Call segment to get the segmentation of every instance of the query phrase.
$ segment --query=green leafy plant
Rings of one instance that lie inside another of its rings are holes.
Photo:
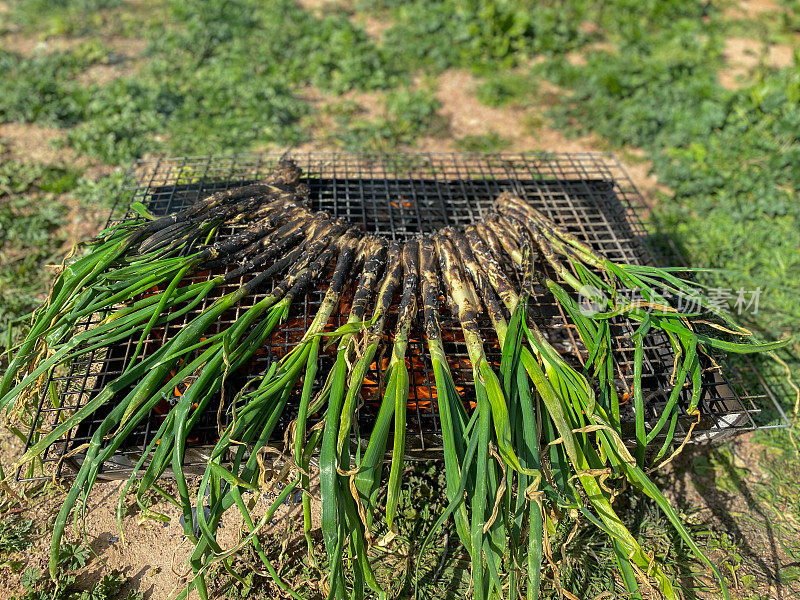
[[[26,57],[0,49],[0,77],[5,83],[4,92],[0,98],[0,121],[16,121],[33,122],[59,126],[69,126],[81,120],[82,107],[87,98],[86,91],[77,84],[75,77],[78,72],[88,66],[89,62],[73,53],[67,52],[37,55],[32,57]]]
[[[369,3],[370,10],[382,12],[393,25],[384,33],[386,47],[392,50],[395,60],[406,67],[414,69],[424,66],[437,71],[456,66],[487,68],[512,65],[533,54],[565,51],[585,36],[580,32],[579,25],[587,10],[587,3],[575,2],[554,5],[530,1],[521,2],[476,0],[468,2],[458,2],[454,0],[439,0],[435,2],[418,1]]]
[[[0,263],[0,335],[6,344],[10,334],[10,323],[30,312],[40,300],[40,295],[46,289],[47,276],[42,267],[49,263],[59,262],[58,250],[63,238],[62,227],[64,223],[65,207],[54,202],[35,203],[33,207],[25,197],[16,197],[12,200],[0,199],[0,255],[3,259]],[[15,186],[30,186],[17,180]]]
[[[534,78],[526,74],[510,73],[502,73],[487,75],[486,79],[476,87],[476,96],[481,103],[493,107],[503,107],[511,105],[527,105],[533,103],[537,97],[538,87]]]
[[[71,572],[73,568],[70,559],[63,563],[55,581],[45,577],[39,569],[33,568],[26,569],[21,578],[21,582],[25,590],[23,596],[14,596],[9,600],[144,600],[141,592],[132,590],[124,594],[120,592],[126,581],[123,575],[117,569],[104,574],[98,582],[87,587],[75,585],[75,577]],[[86,563],[82,561],[80,566]]]
[[[74,571],[85,566],[91,555],[91,550],[86,546],[81,543],[67,543],[61,546],[59,567],[67,571]]]
[[[80,152],[100,158],[108,163],[115,164],[138,157],[146,152],[158,149],[161,145],[153,139],[154,134],[163,129],[180,100],[171,90],[132,79],[118,79],[107,85],[91,90],[89,99],[84,105],[81,117],[83,122],[68,134],[69,143]]]
[[[27,550],[32,544],[31,538],[34,527],[34,521],[11,516],[12,517],[4,517],[0,523],[0,555],[16,552],[21,552]]]
[[[125,189],[126,177],[124,170],[118,169],[110,174],[96,179],[84,177],[79,177],[71,194],[85,206],[91,208],[101,208],[108,209],[116,205],[121,208],[130,204],[132,193]]]

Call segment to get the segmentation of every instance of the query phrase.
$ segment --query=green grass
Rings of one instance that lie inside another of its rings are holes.
[[[26,31],[40,33],[48,35],[76,35],[88,33],[99,25],[103,24],[106,10],[121,5],[121,0],[12,0],[10,4],[12,20]]]
[[[458,150],[469,152],[498,152],[507,148],[511,142],[506,138],[494,131],[490,131],[489,133],[480,135],[474,134],[469,134],[455,141],[455,145]]]
[[[0,162],[0,264],[0,338],[4,348],[8,339],[10,323],[33,310],[41,302],[41,294],[49,283],[50,275],[43,267],[48,264],[61,262],[60,249],[65,237],[63,233],[66,210],[62,204],[52,201],[56,194],[68,192],[78,186],[79,170],[66,166],[22,162],[11,159]],[[25,328],[21,323],[17,333]]]
[[[437,113],[441,105],[429,90],[424,89],[414,90],[404,87],[387,94],[384,102],[383,113],[370,121],[360,116],[362,112],[359,106],[351,103],[344,103],[332,108],[336,127],[334,138],[338,144],[350,150],[390,152],[400,146],[413,146],[419,137],[428,134],[441,136],[447,131],[447,122]]]
[[[32,122],[47,125],[69,126],[80,120],[83,106],[87,100],[86,91],[80,88],[75,81],[75,75],[88,66],[88,62],[73,52],[67,52],[26,57],[10,52],[0,51],[0,77],[6,84],[0,103],[0,120],[7,122],[13,121]]]

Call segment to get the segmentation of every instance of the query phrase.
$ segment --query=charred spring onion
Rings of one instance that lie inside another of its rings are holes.
[[[178,495],[168,498],[183,512],[184,533],[194,546],[189,562],[193,573],[180,598],[195,590],[203,600],[210,595],[206,575],[217,564],[238,578],[231,561],[245,545],[251,545],[276,583],[288,596],[303,597],[279,576],[258,536],[292,490],[303,494],[304,531],[310,559],[315,566],[311,521],[311,458],[318,452],[323,538],[327,563],[322,590],[332,599],[387,595],[375,569],[373,543],[391,544],[397,528],[410,386],[408,349],[418,321],[436,386],[435,403],[442,435],[448,506],[417,549],[418,564],[437,529],[451,517],[459,540],[469,554],[475,598],[539,598],[543,564],[552,564],[547,533],[564,509],[581,514],[609,536],[625,587],[636,597],[640,586],[654,584],[666,598],[678,598],[672,580],[624,526],[614,509],[612,482],[623,479],[656,502],[687,546],[714,572],[727,599],[725,581],[687,532],[678,515],[645,473],[649,456],[660,461],[674,441],[681,394],[688,388],[688,414],[697,413],[704,359],[711,352],[770,352],[787,342],[760,343],[703,297],[696,312],[679,309],[673,298],[697,297],[697,290],[673,270],[611,261],[520,198],[503,193],[484,222],[397,242],[372,235],[308,207],[308,191],[294,162],[283,160],[265,181],[213,195],[176,214],[154,219],[136,205],[141,217],[109,228],[60,271],[47,302],[33,314],[30,331],[17,347],[0,383],[0,408],[10,416],[26,410],[49,372],[130,339],[135,349],[124,370],[50,432],[38,434],[20,462],[36,461],[51,444],[104,409],[53,528],[50,570],[55,575],[61,540],[71,514],[79,522],[102,467],[176,385],[190,384],[165,413],[124,487],[116,511],[120,523],[129,491],[146,511],[146,496],[169,469],[175,478]],[[186,449],[201,416],[308,293],[316,289],[323,295],[315,315],[290,350],[219,409],[228,411],[195,493],[183,469]],[[651,330],[665,334],[676,355],[671,389],[664,411],[646,419],[641,378],[645,339]],[[587,357],[585,370],[559,354],[527,310],[545,288],[577,329]],[[611,323],[626,326],[635,348],[632,386],[636,443],[631,453],[622,439]],[[255,495],[265,494],[267,450],[298,386],[297,411],[286,434],[292,448],[279,459],[291,478],[260,518],[253,513]],[[469,356],[475,392],[473,410],[455,382],[442,329],[443,318],[454,321]],[[364,382],[375,369],[385,383],[368,439],[361,441],[357,426]],[[217,534],[224,515],[233,508],[242,516],[244,536],[233,548],[222,548]],[[320,374],[321,355],[336,344],[332,368]],[[338,328],[332,323],[349,300],[349,316]],[[388,533],[378,540],[375,520],[385,523]],[[597,310],[587,312],[579,301],[588,296]],[[82,325],[92,315],[102,316],[94,326]],[[222,228],[234,228],[223,240],[215,235]],[[500,361],[488,350],[498,341]],[[159,331],[163,344],[149,341]],[[383,369],[381,349],[390,357]]]

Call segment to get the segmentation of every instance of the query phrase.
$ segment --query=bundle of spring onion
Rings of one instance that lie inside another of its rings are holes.
[[[54,525],[50,571],[58,566],[60,542],[71,512],[78,523],[101,469],[168,391],[183,382],[191,382],[163,419],[133,471],[117,507],[121,520],[125,496],[134,489],[139,504],[151,489],[165,494],[156,481],[170,468],[177,482],[178,497],[167,496],[183,512],[185,535],[193,543],[192,576],[181,597],[194,590],[207,599],[206,574],[214,564],[229,569],[236,552],[251,544],[278,586],[293,597],[302,597],[277,575],[258,536],[290,493],[302,490],[305,533],[312,561],[310,469],[312,456],[318,452],[323,537],[327,560],[324,588],[329,598],[364,597],[367,588],[385,598],[370,550],[376,539],[375,517],[384,512],[388,544],[398,516],[410,382],[405,351],[419,316],[437,389],[436,402],[442,434],[448,506],[418,551],[421,557],[435,531],[450,518],[470,560],[475,598],[538,598],[543,562],[552,562],[547,531],[564,510],[581,514],[610,537],[624,584],[635,597],[641,584],[655,584],[667,599],[677,597],[670,578],[625,527],[613,508],[614,481],[627,480],[633,488],[655,500],[688,547],[715,572],[726,597],[725,581],[688,534],[675,511],[644,472],[648,446],[667,428],[654,459],[660,460],[674,440],[680,392],[690,382],[689,414],[696,413],[700,397],[700,356],[713,349],[730,352],[772,351],[782,343],[759,343],[707,302],[700,313],[680,312],[665,295],[694,295],[696,290],[670,270],[611,262],[514,195],[501,195],[490,218],[461,229],[449,228],[400,243],[367,234],[325,214],[311,212],[297,165],[284,159],[265,181],[213,195],[181,212],[157,219],[148,216],[110,228],[59,273],[47,303],[33,314],[30,332],[18,346],[0,384],[0,407],[8,413],[24,410],[49,372],[90,353],[101,353],[123,340],[136,340],[135,350],[124,371],[50,432],[39,434],[20,462],[35,460],[48,446],[113,400],[84,450],[85,457]],[[304,335],[253,384],[243,388],[230,405],[229,425],[221,429],[196,494],[191,492],[182,465],[187,443],[203,411],[219,395],[230,375],[248,363],[310,289],[322,289],[323,298]],[[644,336],[653,328],[666,334],[676,355],[672,394],[657,423],[645,422],[641,380]],[[252,497],[265,487],[263,456],[296,387],[300,397],[290,430],[293,478],[259,519],[252,514]],[[620,436],[620,405],[615,385],[611,319],[634,321],[636,446],[631,454]],[[586,369],[569,364],[527,314],[535,285],[547,287],[577,328],[588,355]],[[476,405],[471,412],[453,381],[440,325],[446,311],[459,323],[474,375]],[[391,339],[380,406],[368,440],[352,439],[364,380],[387,339]],[[216,535],[224,514],[235,506],[247,531],[235,548],[222,548]],[[488,360],[480,320],[487,316],[503,351],[499,366]],[[155,350],[146,348],[145,339],[189,314],[196,315]],[[590,314],[582,310],[575,297],[589,286],[600,308]],[[329,372],[318,374],[320,351],[335,342],[335,360]],[[329,323],[350,298],[347,322],[333,330]],[[94,313],[104,317],[89,329],[80,325]],[[236,232],[216,241],[215,232],[230,226]],[[321,414],[319,424],[309,428],[310,417]],[[318,391],[313,384],[319,374],[325,382]],[[391,464],[383,465],[391,441]],[[639,301],[621,290],[636,290]]]

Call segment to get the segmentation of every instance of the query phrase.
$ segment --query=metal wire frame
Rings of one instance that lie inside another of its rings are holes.
[[[327,211],[367,230],[400,240],[449,225],[469,224],[485,216],[499,193],[512,190],[610,259],[632,263],[663,263],[664,255],[653,251],[639,216],[645,205],[618,161],[601,153],[562,154],[482,155],[443,154],[361,155],[312,153],[292,156],[300,164],[311,191],[312,209]],[[154,215],[169,214],[213,192],[234,187],[263,178],[280,157],[275,153],[145,160],[135,164],[129,172],[124,193],[117,200],[109,225],[133,218],[130,202],[143,202]],[[692,440],[704,440],[762,426],[762,408],[778,426],[788,423],[767,383],[752,364],[731,371],[723,362],[705,361],[699,417]],[[137,340],[133,339],[70,365],[64,374],[49,374],[30,429],[28,446],[85,403],[126,368]],[[436,390],[418,327],[408,347],[411,386],[407,439],[410,457],[435,456],[441,449],[436,403]],[[228,380],[223,398],[231,399],[247,381],[265,371],[270,362],[284,355],[301,337],[314,315],[323,293],[321,289],[310,292],[248,366]],[[647,422],[657,420],[669,395],[674,356],[666,336],[651,332],[645,340],[642,381]],[[575,328],[550,293],[538,288],[532,301],[534,317],[559,351],[577,367],[587,358]],[[68,477],[85,444],[105,414],[100,411],[48,448],[43,457],[45,473]],[[107,477],[126,475],[150,439],[173,398],[167,396],[104,469]],[[457,387],[468,405],[474,383],[466,349],[456,321],[443,322],[446,349]],[[630,326],[619,322],[613,329],[617,368],[615,383],[621,397],[632,397],[633,349]],[[373,369],[364,383],[357,427],[364,435],[375,418],[381,390],[380,369]],[[216,410],[207,410],[190,441],[197,447],[185,457],[187,467],[203,464],[203,448],[214,441],[217,431]],[[145,342],[144,354],[154,350],[214,299],[214,295],[180,321],[154,331]],[[224,328],[265,295],[256,293],[218,321],[217,330]],[[696,419],[685,414],[690,395],[688,388],[681,393],[677,440]],[[483,326],[488,357],[499,363],[499,346],[487,319]],[[623,433],[632,434],[634,417],[631,402],[622,405]],[[331,354],[322,356],[318,387],[332,362]],[[331,324],[337,326],[346,320],[345,302]],[[104,315],[93,315],[81,327],[93,326]],[[19,471],[20,479],[36,478],[39,473]],[[239,287],[234,282],[217,295]],[[286,426],[292,413],[291,403],[286,412]]]

